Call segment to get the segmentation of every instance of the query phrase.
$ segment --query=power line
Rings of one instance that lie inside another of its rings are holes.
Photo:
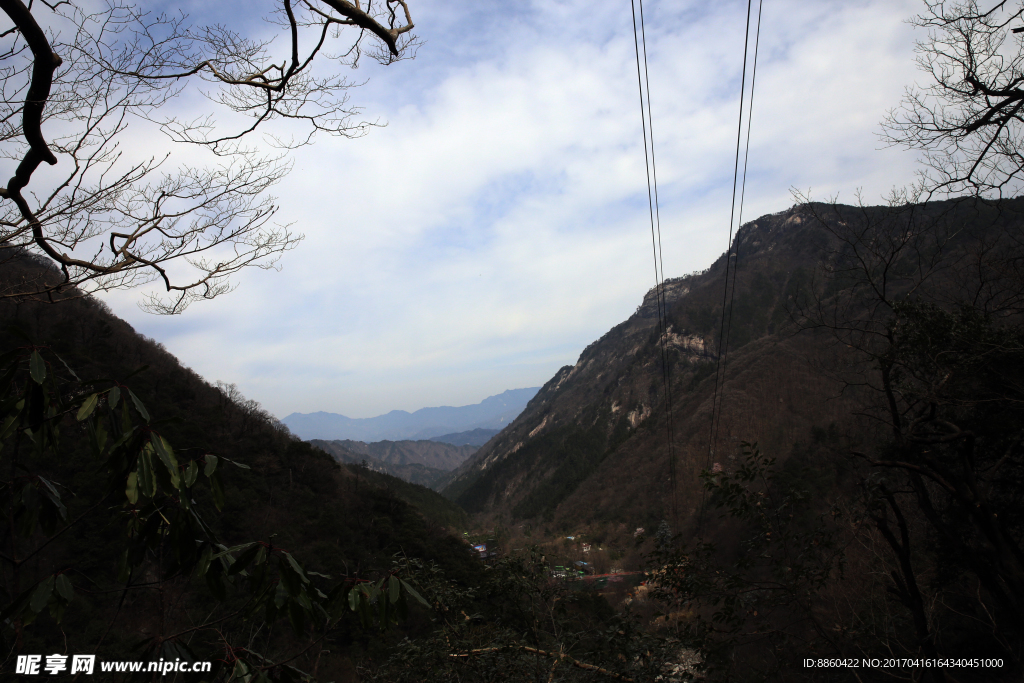
[[[667,437],[669,452],[670,483],[672,494],[672,516],[677,519],[678,511],[676,496],[676,465],[674,448],[673,410],[669,364],[667,350],[667,304],[664,287],[664,270],[661,244],[660,215],[658,200],[652,112],[651,108],[649,78],[642,0],[631,0],[634,35],[645,157],[645,167],[647,175],[649,206],[656,285],[655,289],[662,363],[662,378],[665,389],[667,412]],[[640,40],[637,39],[637,1],[639,5],[640,25]],[[643,47],[643,73],[641,76],[641,63],[640,50],[641,42]],[[650,129],[650,154],[648,158],[648,129]],[[646,114],[644,99],[645,84],[646,88]]]
[[[733,238],[734,220],[736,216],[736,197],[739,180],[739,162],[741,147],[746,80],[752,0],[748,0],[741,81],[740,104],[737,128],[737,136],[729,229],[726,257],[725,284],[723,291],[722,318],[719,339],[719,352],[716,362],[715,381],[712,403],[712,411],[705,470],[711,469],[713,455],[721,420],[721,409],[718,397],[720,383],[724,384],[724,368],[727,364],[728,333],[731,327],[737,268],[732,265],[735,256],[738,267],[738,246],[734,251]],[[750,106],[747,118],[747,137],[744,161],[739,215],[741,221],[749,152],[750,128],[752,117],[754,86],[763,0],[759,0],[759,4],[750,95]],[[704,516],[706,501],[706,490],[702,488],[701,506],[698,522],[698,536],[703,537]],[[730,296],[730,271],[733,276]]]
[[[755,87],[761,13],[761,0],[759,0],[759,8],[758,19],[755,37],[755,45],[747,122],[747,133],[745,143],[744,159],[739,208],[736,225],[738,230],[742,225],[742,219],[745,196],[745,185],[748,167],[750,138]],[[723,378],[727,368],[729,343],[734,306],[734,302],[739,261],[739,243],[734,246],[735,263],[732,269],[732,283],[728,313],[728,320],[724,342],[724,346],[721,353]],[[715,441],[717,441],[721,420],[720,414],[715,433]]]

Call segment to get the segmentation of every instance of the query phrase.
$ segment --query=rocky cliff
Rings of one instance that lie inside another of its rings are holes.
[[[699,497],[698,474],[710,451],[727,458],[742,438],[785,450],[812,425],[832,420],[831,407],[805,397],[827,395],[830,388],[808,368],[808,348],[785,332],[794,295],[808,281],[827,249],[828,235],[797,208],[751,221],[737,232],[732,249],[704,271],[665,281],[662,295],[668,313],[664,324],[658,318],[658,291],[648,291],[634,315],[582,351],[575,365],[562,367],[539,391],[520,415],[453,474],[442,491],[470,511],[511,521],[538,518],[566,523],[608,521],[641,525],[669,516],[674,500],[680,517],[693,510]],[[726,259],[737,260],[736,293],[725,309],[731,322],[727,367],[716,391],[716,362],[719,358],[718,333],[722,318]],[[708,449],[712,397],[722,400],[723,412],[718,441]],[[672,442],[667,438],[670,424],[664,372],[667,365],[672,398]]]

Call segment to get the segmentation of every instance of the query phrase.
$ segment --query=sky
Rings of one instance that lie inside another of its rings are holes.
[[[414,59],[384,67],[365,59],[351,77],[366,83],[350,93],[366,120],[387,124],[358,139],[321,138],[292,154],[293,170],[273,191],[281,208],[277,218],[306,237],[280,261],[281,271],[248,270],[236,278],[237,290],[172,317],[141,312],[139,290],[103,294],[115,312],[208,380],[231,382],[278,417],[325,410],[356,418],[430,406],[471,404],[508,389],[541,385],[592,342],[633,313],[655,281],[630,3],[556,0],[522,2],[410,0],[417,33],[425,42]],[[901,101],[905,87],[924,77],[913,63],[915,30],[905,22],[923,5],[905,0],[764,0],[743,222],[792,207],[794,187],[818,198],[881,203],[891,189],[914,181],[914,153],[884,147],[878,136],[880,120]],[[665,277],[675,277],[706,268],[727,246],[746,2],[648,1],[644,8]],[[227,20],[245,14],[241,0],[214,4]],[[202,20],[207,3],[192,3],[193,17]]]

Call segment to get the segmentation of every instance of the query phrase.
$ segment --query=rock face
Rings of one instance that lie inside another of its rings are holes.
[[[540,517],[584,522],[598,520],[644,523],[664,518],[673,496],[699,497],[699,473],[708,451],[712,395],[722,401],[723,413],[717,452],[732,451],[740,438],[780,445],[822,418],[815,402],[795,408],[794,392],[819,390],[807,373],[800,344],[778,333],[790,319],[787,306],[827,251],[826,233],[794,209],[748,222],[737,232],[729,258],[740,257],[735,298],[732,302],[727,371],[715,389],[726,257],[724,253],[708,270],[665,281],[662,296],[668,315],[664,329],[658,317],[658,291],[648,291],[635,314],[582,351],[575,365],[562,367],[536,394],[519,417],[484,446],[452,475],[441,491],[468,510],[514,520]],[[669,447],[667,394],[671,392],[673,441]],[[664,375],[667,366],[671,391],[666,393]]]
[[[448,406],[424,408],[411,413],[397,410],[372,418],[351,418],[338,414],[322,412],[308,414],[294,413],[281,420],[295,434],[304,440],[315,439],[334,440],[347,439],[371,442],[386,440],[418,440],[470,430],[503,428],[515,419],[539,389],[535,387],[509,390],[472,405],[457,407]]]

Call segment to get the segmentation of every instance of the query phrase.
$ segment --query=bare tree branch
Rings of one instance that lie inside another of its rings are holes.
[[[339,74],[337,66],[357,66],[364,33],[382,42],[381,62],[390,63],[413,55],[417,45],[409,6],[402,0],[351,4],[345,0],[275,0],[277,14],[270,19],[280,25],[287,49],[277,55],[274,42],[247,37],[229,27],[190,24],[187,17],[149,13],[127,0],[113,0],[97,12],[69,1],[28,6],[21,0],[0,0],[0,6],[14,26],[0,33],[0,156],[17,164],[0,196],[0,263],[32,253],[55,266],[54,275],[10,286],[0,297],[41,299],[158,284],[165,295],[145,294],[142,307],[157,313],[179,313],[196,300],[213,298],[231,290],[230,277],[245,267],[275,268],[281,255],[296,246],[303,236],[273,222],[278,206],[268,190],[291,170],[284,155],[288,149],[311,143],[317,133],[348,137],[361,136],[377,123],[358,121],[359,110],[349,105],[348,90],[357,84]],[[191,119],[172,106],[182,93],[194,88],[228,115],[230,125],[218,123],[211,114]],[[141,159],[126,136],[147,127],[164,132],[171,151]],[[205,166],[176,160],[173,142],[206,149],[214,163]],[[328,54],[327,45],[349,37],[339,57]],[[44,161],[58,170],[41,178],[35,172]],[[268,154],[257,151],[264,142],[278,149]],[[260,131],[262,144],[245,142]],[[316,66],[326,61],[336,65],[325,70]]]

